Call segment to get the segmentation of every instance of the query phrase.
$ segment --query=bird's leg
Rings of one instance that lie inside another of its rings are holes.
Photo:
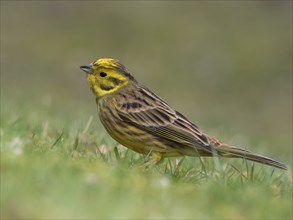
[[[143,168],[149,168],[147,167],[152,166],[160,162],[162,158],[163,155],[161,153],[157,152],[151,152],[151,159],[143,164],[142,167]]]

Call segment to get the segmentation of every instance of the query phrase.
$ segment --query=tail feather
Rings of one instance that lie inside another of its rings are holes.
[[[226,144],[222,144],[220,145],[215,147],[216,150],[218,154],[224,157],[244,158],[245,159],[256,162],[272,166],[278,168],[286,170],[288,169],[287,166],[282,163],[268,157],[256,154],[250,151],[233,146],[225,145]]]

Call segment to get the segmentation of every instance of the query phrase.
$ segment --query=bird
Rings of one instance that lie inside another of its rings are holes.
[[[205,133],[195,124],[182,114],[174,109],[161,98],[135,79],[127,68],[118,60],[111,58],[101,58],[89,64],[81,65],[80,69],[86,73],[88,84],[95,97],[100,120],[109,135],[120,144],[138,153],[151,156],[151,160],[146,163],[146,166],[159,163],[163,159],[167,157],[189,156],[194,157],[212,157],[241,158],[251,161],[268,165],[277,168],[287,170],[287,165],[270,158],[242,148],[223,143],[211,136]]]

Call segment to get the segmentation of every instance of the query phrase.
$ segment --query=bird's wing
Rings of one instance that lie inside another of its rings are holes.
[[[208,138],[198,129],[199,128],[181,114],[173,109],[160,98],[146,88],[140,88],[128,92],[124,92],[117,96],[116,101],[116,106],[117,112],[121,120],[141,128],[155,136],[159,137],[188,146],[196,147],[211,153],[212,151]]]

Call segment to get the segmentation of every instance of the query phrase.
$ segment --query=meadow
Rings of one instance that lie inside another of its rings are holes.
[[[231,1],[215,2],[193,2],[65,1],[56,2],[44,1],[1,1],[1,125],[0,129],[1,145],[1,219],[222,219],[292,219],[292,9],[292,1],[235,2]],[[145,169],[140,166],[150,158],[131,151],[115,142],[106,132],[99,121],[94,98],[88,88],[85,75],[78,67],[100,57],[111,57],[119,59],[128,67],[138,81],[144,84],[189,118],[203,130],[225,142],[247,148],[257,153],[271,157],[288,165],[289,170],[285,171],[239,159],[182,157],[167,159],[155,166]]]

